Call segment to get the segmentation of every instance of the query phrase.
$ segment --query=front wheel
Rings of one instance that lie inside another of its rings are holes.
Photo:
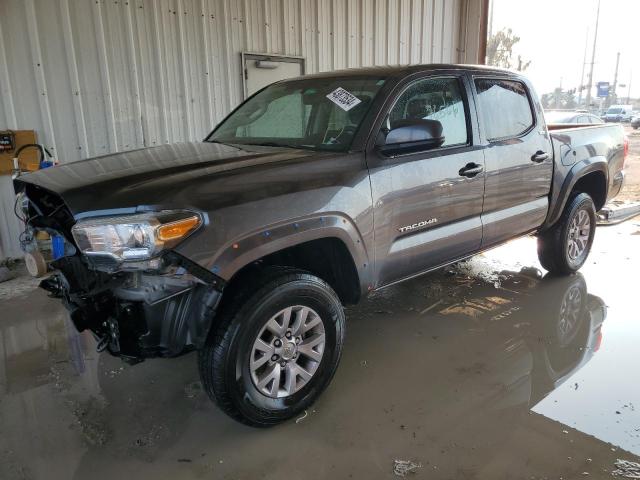
[[[326,282],[308,273],[300,271],[288,271],[270,278],[256,291],[239,296],[240,301],[223,313],[216,330],[199,354],[200,374],[207,394],[231,417],[248,425],[262,427],[274,425],[294,416],[309,406],[325,389],[335,373],[341,354],[344,336],[345,320],[342,306],[336,294]]]
[[[567,274],[575,272],[585,263],[588,256],[594,239],[596,223],[595,207],[592,199],[587,193],[580,193],[569,199],[560,219],[552,228],[538,236],[538,257],[543,267],[552,273]]]

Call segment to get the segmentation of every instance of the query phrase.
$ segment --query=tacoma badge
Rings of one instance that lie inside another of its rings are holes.
[[[415,223],[411,225],[400,227],[397,229],[402,233],[404,233],[410,231],[430,225],[438,222],[438,218],[430,218],[432,219],[425,220]]]

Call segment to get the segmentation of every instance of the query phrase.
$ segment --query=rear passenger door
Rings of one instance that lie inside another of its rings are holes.
[[[482,217],[483,231],[482,248],[487,247],[539,227],[546,217],[549,204],[548,198],[553,171],[553,152],[543,120],[543,113],[537,100],[532,98],[529,88],[522,80],[511,78],[476,78],[474,82],[477,107],[482,139],[486,146],[484,150],[486,174],[483,212]]]
[[[373,196],[375,232],[376,287],[389,284],[473,252],[479,248],[482,235],[481,215],[484,186],[484,159],[481,148],[474,147],[470,106],[467,100],[471,93],[467,78],[461,75],[443,75],[416,79],[398,87],[383,115],[382,124],[374,129],[374,138],[383,138],[397,126],[407,121],[436,120],[442,124],[445,141],[441,147],[387,157],[375,148],[368,149],[367,157]]]

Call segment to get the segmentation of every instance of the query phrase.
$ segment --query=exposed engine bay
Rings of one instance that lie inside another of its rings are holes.
[[[171,250],[167,249],[149,259],[129,262],[120,261],[112,254],[85,254],[78,246],[78,235],[71,231],[79,225],[60,197],[35,185],[27,184],[17,199],[25,226],[24,239],[30,239],[39,229],[64,237],[64,255],[50,263],[54,272],[40,283],[40,287],[48,291],[50,296],[61,299],[78,331],[90,330],[96,338],[98,351],[106,351],[133,363],[155,356],[169,357],[179,355],[204,345],[212,319],[220,298],[223,282],[219,277]],[[104,245],[93,238],[93,245]]]

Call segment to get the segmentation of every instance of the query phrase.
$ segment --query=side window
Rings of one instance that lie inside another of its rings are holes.
[[[585,124],[589,124],[590,122],[590,120],[588,116],[583,115],[578,117],[578,121],[577,123]]]
[[[442,124],[445,140],[442,147],[465,144],[468,142],[467,121],[459,81],[454,78],[431,78],[420,80],[409,86],[401,95],[389,113],[389,125],[392,130],[400,121],[425,119],[438,121]]]
[[[532,127],[534,119],[525,85],[517,81],[497,79],[476,79],[475,83],[478,96],[478,108],[483,118],[487,139],[492,140],[518,136],[524,133]]]

